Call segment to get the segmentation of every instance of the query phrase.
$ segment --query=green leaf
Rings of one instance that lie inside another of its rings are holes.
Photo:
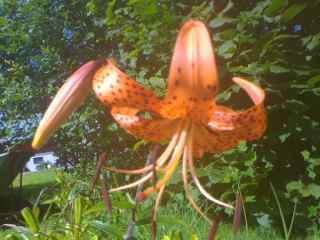
[[[40,228],[39,223],[33,214],[30,208],[26,207],[28,208],[24,208],[21,212],[22,216],[32,233],[38,233]]]
[[[16,238],[12,239],[10,238],[7,240],[21,240],[19,239],[28,240],[34,240],[33,235],[30,231],[30,230],[24,227],[15,225],[13,224],[5,224],[2,226],[10,228],[19,233],[19,237],[22,237],[20,238]]]
[[[287,22],[288,22],[298,15],[299,14],[306,8],[307,4],[305,3],[298,3],[290,6],[282,15],[282,21],[286,23]]]
[[[311,78],[307,81],[308,85],[311,87],[315,86],[319,81],[320,83],[320,74],[318,75],[317,75]]]
[[[286,141],[286,140],[291,134],[292,133],[284,133],[286,134],[281,134],[279,137],[279,138],[282,144],[283,143]]]
[[[259,224],[260,225],[263,227],[267,228],[271,228],[272,220],[271,220],[269,215],[267,214],[259,214],[257,217],[257,221]]]
[[[113,0],[109,2],[106,10],[106,16],[107,24],[111,24],[115,23],[115,19],[113,18],[115,18],[113,8],[114,10],[115,5],[117,0]]]
[[[129,200],[125,198],[120,198],[122,199],[118,199],[118,200],[113,202],[113,206],[116,208],[123,209],[131,209],[135,207],[135,205],[129,201]]]
[[[82,214],[82,204],[81,197],[77,197],[74,201],[73,203],[74,211],[74,222],[76,225],[80,225],[81,224]]]
[[[292,181],[288,183],[286,187],[288,192],[291,192],[296,190],[300,192],[304,187],[304,185],[300,180],[298,181]]]
[[[143,147],[145,147],[148,143],[148,141],[144,140],[140,140],[138,141],[134,144],[133,149],[135,151],[137,151]]]
[[[310,152],[306,150],[305,150],[301,152],[302,156],[303,156],[304,160],[308,160],[310,157]]]
[[[96,12],[97,8],[97,7],[94,1],[89,1],[86,5],[86,10],[88,11],[88,15],[92,15]]]
[[[271,1],[271,4],[267,7],[265,11],[266,15],[271,16],[275,15],[279,10],[286,6],[287,6],[288,2],[288,0],[275,0]]]
[[[210,20],[209,26],[212,28],[217,28],[222,26],[228,23],[232,23],[234,20],[235,19],[224,17],[218,17],[214,18],[211,22]]]
[[[237,46],[233,41],[229,40],[230,41],[226,41],[221,45],[219,47],[217,50],[218,50],[218,54],[227,59],[232,57],[234,54],[237,48]]]
[[[310,51],[311,51],[320,46],[320,33],[313,35],[305,37],[306,38],[302,38],[302,42],[305,47]]]
[[[97,220],[89,223],[90,227],[91,227],[98,230],[99,232],[107,234],[105,235],[108,236],[112,235],[112,238],[121,239],[122,239],[123,235],[123,233],[119,227],[118,225],[114,225],[108,224]]]
[[[312,183],[308,185],[308,189],[312,196],[313,196],[317,199],[320,198],[320,185],[319,185]]]
[[[270,65],[269,68],[270,72],[278,74],[281,73],[286,73],[291,71],[287,68],[277,65]]]
[[[192,226],[188,224],[181,219],[180,219],[175,216],[159,216],[157,220],[158,223],[168,225],[179,225],[183,226],[185,230],[187,230],[190,234],[194,234],[195,232],[195,231],[192,227]]]

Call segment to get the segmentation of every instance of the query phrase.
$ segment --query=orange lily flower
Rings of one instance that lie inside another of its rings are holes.
[[[134,187],[152,178],[155,172],[162,172],[162,177],[154,185],[147,188],[138,196],[140,200],[147,198],[151,193],[158,192],[155,209],[158,208],[162,194],[166,185],[181,162],[184,185],[188,199],[200,214],[204,215],[196,204],[188,190],[188,171],[190,171],[193,181],[203,195],[211,201],[221,206],[233,208],[230,204],[222,202],[209,194],[201,185],[194,168],[194,158],[200,158],[205,152],[218,153],[232,148],[237,145],[243,140],[255,140],[261,137],[266,128],[266,116],[264,106],[265,93],[261,88],[242,78],[233,78],[234,82],[247,92],[255,105],[245,111],[235,111],[231,109],[217,104],[214,100],[219,88],[216,63],[210,36],[206,27],[201,21],[190,20],[184,24],[179,33],[172,58],[168,81],[168,91],[166,96],[161,99],[128,76],[117,67],[111,60],[97,61],[92,61],[84,65],[72,75],[59,91],[44,116],[36,132],[32,145],[35,149],[39,149],[54,131],[81,103],[89,93],[92,86],[99,100],[110,108],[112,116],[117,123],[130,134],[143,139],[154,142],[160,142],[169,141],[167,148],[156,161],[155,166],[149,166],[139,169],[131,170],[107,168],[114,171],[132,174],[144,174],[142,178],[135,182],[109,190],[112,192]],[[147,118],[142,116],[140,112],[149,112],[151,116]]]

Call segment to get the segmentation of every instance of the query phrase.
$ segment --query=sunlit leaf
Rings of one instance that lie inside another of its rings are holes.
[[[284,7],[288,4],[288,0],[272,0],[269,6],[266,8],[265,13],[269,16],[273,16],[275,14]]]
[[[279,65],[270,65],[269,70],[270,68],[270,72],[278,74],[281,73],[286,73],[290,71],[290,69],[284,67]]]
[[[312,183],[308,185],[308,188],[312,196],[313,196],[317,199],[319,199],[320,197],[320,185]]]
[[[215,18],[211,21],[210,20],[209,26],[213,28],[217,28],[222,26],[228,23],[231,23],[235,20],[231,18],[223,17],[220,16]]]
[[[320,81],[320,74],[318,75],[317,75],[311,78],[307,81],[308,85],[310,85],[312,87],[319,83]]]
[[[307,4],[305,3],[297,3],[292,5],[287,9],[286,10],[282,15],[282,21],[284,22],[288,22],[294,18],[304,10],[307,6]]]

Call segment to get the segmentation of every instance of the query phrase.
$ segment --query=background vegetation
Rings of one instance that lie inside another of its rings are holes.
[[[29,141],[38,122],[54,94],[71,72],[90,59],[105,58],[114,58],[122,68],[146,86],[155,89],[160,96],[164,94],[170,59],[177,32],[182,23],[192,17],[205,21],[212,32],[223,93],[218,96],[219,101],[240,110],[250,104],[246,96],[230,81],[233,75],[243,76],[259,84],[267,91],[268,127],[266,135],[258,142],[241,144],[238,148],[219,155],[208,155],[199,163],[200,173],[208,188],[214,187],[214,193],[229,201],[235,200],[234,194],[239,187],[244,195],[250,224],[259,224],[265,227],[279,226],[281,222],[269,183],[272,182],[278,194],[287,219],[291,217],[293,206],[297,205],[294,232],[302,234],[315,229],[320,222],[320,156],[319,152],[320,142],[319,111],[318,106],[320,90],[320,4],[318,0],[300,1],[296,0],[220,1],[119,0],[63,1],[41,0],[21,1],[0,1],[0,137],[10,145],[23,141]],[[113,123],[108,111],[92,96],[80,110],[63,127],[55,136],[52,143],[58,153],[63,164],[69,163],[74,165],[80,163],[81,169],[75,177],[81,178],[93,168],[97,154],[103,151],[108,152],[109,164],[121,166],[143,165],[148,149],[148,143],[142,143],[126,134]],[[172,198],[180,198],[175,192],[181,192],[176,180],[171,184]],[[208,206],[209,213],[216,211],[212,206]]]

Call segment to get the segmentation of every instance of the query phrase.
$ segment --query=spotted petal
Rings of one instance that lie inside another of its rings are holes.
[[[114,106],[136,108],[140,110],[145,110],[153,112],[158,112],[160,100],[152,91],[147,89],[124,73],[111,61],[107,60],[103,66],[98,70],[94,76],[93,81],[93,88],[99,100],[108,106]]]
[[[239,78],[232,79],[242,88],[246,91],[254,103],[254,106],[244,111],[235,111],[226,107],[213,104],[211,115],[211,118],[206,127],[199,127],[195,134],[195,152],[197,156],[201,156],[203,152],[221,152],[238,145],[241,140],[255,140],[261,137],[266,128],[266,115],[264,105],[265,93],[261,88],[246,80]]]
[[[164,140],[168,140],[173,134],[177,126],[176,121],[161,118],[158,113],[159,111],[160,100],[152,91],[147,89],[124,73],[111,61],[106,61],[105,65],[100,68],[96,73],[93,80],[93,88],[98,98],[105,104],[111,108],[111,113],[117,123],[130,134],[143,139],[156,142],[160,142]]]
[[[143,139],[155,142],[159,142],[163,141],[168,140],[172,137],[176,130],[178,126],[178,120],[172,120],[160,118],[147,119],[139,115],[139,109],[124,107],[113,107],[111,113],[117,123],[130,134]]]
[[[199,106],[206,111],[204,108],[209,106],[208,102],[213,99],[218,90],[218,81],[216,64],[210,37],[209,33],[205,25],[199,21],[191,20],[184,24],[179,33],[176,43],[171,63],[168,81],[168,93],[162,106],[161,113],[164,117],[174,119],[174,118],[185,117],[189,114],[191,118],[199,116],[198,110]]]

